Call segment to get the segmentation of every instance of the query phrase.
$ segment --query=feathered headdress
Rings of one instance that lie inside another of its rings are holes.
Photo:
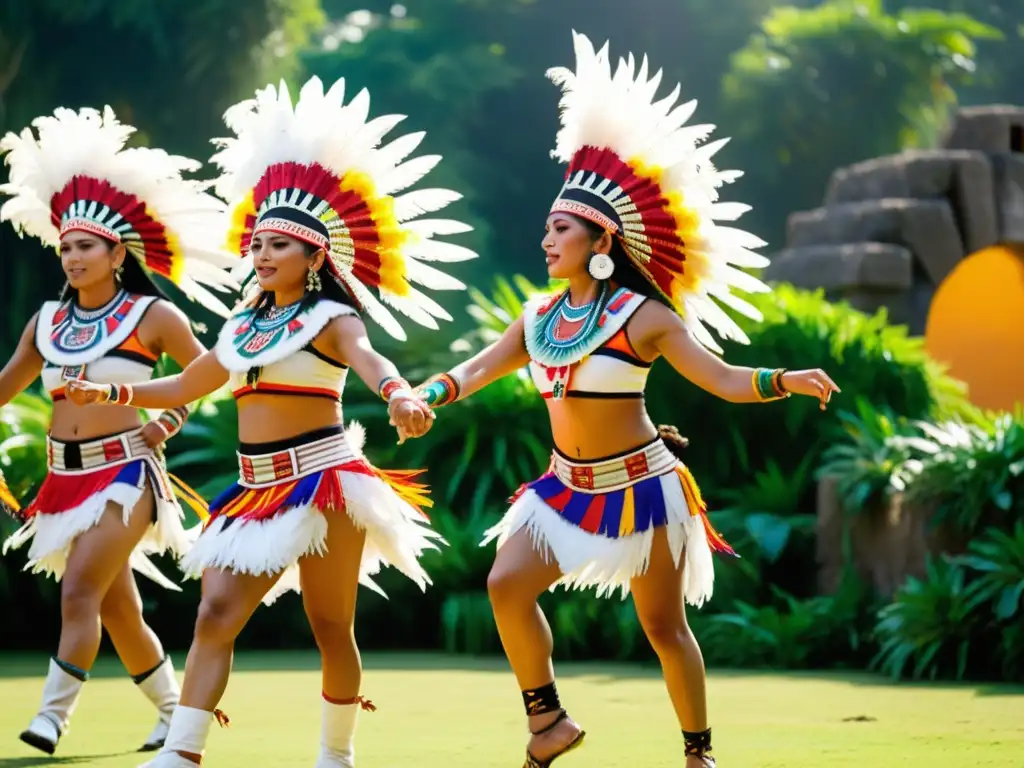
[[[200,163],[151,148],[123,149],[134,128],[120,123],[109,106],[102,112],[89,108],[79,111],[63,108],[33,121],[38,137],[28,127],[19,135],[8,133],[0,142],[0,151],[10,169],[9,182],[0,187],[0,192],[12,196],[0,209],[0,220],[10,220],[19,234],[27,233],[54,247],[66,233],[77,230],[86,231],[123,245],[145,270],[173,281],[186,295],[225,317],[230,310],[204,287],[238,288],[226,268],[234,265],[230,253],[215,248],[225,207],[198,182],[182,179],[182,172],[199,170]]]
[[[750,207],[739,203],[716,203],[719,187],[740,177],[739,171],[717,171],[710,159],[729,139],[698,145],[712,132],[714,125],[684,125],[696,108],[696,100],[677,105],[680,85],[665,99],[654,100],[663,75],[660,70],[650,78],[646,56],[637,70],[632,54],[612,72],[607,44],[597,53],[587,37],[574,32],[576,71],[552,67],[546,76],[562,88],[561,123],[552,157],[568,163],[566,181],[550,211],[575,214],[601,226],[619,238],[635,268],[677,309],[702,345],[722,351],[703,323],[715,329],[721,336],[748,344],[747,337],[714,299],[757,321],[762,317],[756,309],[730,292],[734,287],[748,292],[766,292],[769,286],[736,268],[767,266],[768,259],[749,250],[766,244],[749,233],[714,222],[736,220]]]
[[[222,148],[211,160],[224,170],[215,190],[232,203],[229,247],[246,257],[254,234],[266,230],[289,235],[327,251],[327,275],[340,283],[368,315],[394,337],[405,340],[404,331],[388,308],[392,307],[425,327],[438,328],[435,318],[452,319],[441,306],[411,285],[415,283],[434,290],[460,290],[465,285],[421,261],[454,262],[478,257],[466,247],[432,240],[432,236],[470,232],[471,227],[455,220],[435,219],[412,221],[416,216],[440,210],[462,196],[445,189],[423,189],[393,196],[416,183],[442,159],[435,155],[406,160],[426,134],[408,134],[379,147],[382,138],[405,117],[392,114],[369,120],[369,92],[362,90],[345,106],[343,78],[326,91],[316,76],[305,83],[293,108],[287,85],[269,86],[226,112],[224,120],[237,137],[214,141]],[[243,268],[252,269],[249,258]]]

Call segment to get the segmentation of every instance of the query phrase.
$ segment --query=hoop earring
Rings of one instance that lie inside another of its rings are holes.
[[[114,275],[115,281],[117,285],[121,285],[122,281],[123,270],[124,270],[123,264],[116,266],[114,271]]]
[[[608,254],[598,253],[593,253],[588,262],[588,272],[594,279],[600,281],[609,279],[613,275],[615,268],[615,264],[612,258]]]
[[[307,292],[311,293],[314,292],[320,292],[322,289],[322,282],[317,270],[311,269],[307,273],[306,288]]]

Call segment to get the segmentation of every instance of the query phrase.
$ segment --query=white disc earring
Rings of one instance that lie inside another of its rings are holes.
[[[608,254],[598,253],[594,253],[590,258],[588,265],[588,273],[596,280],[606,280],[610,278],[614,272],[615,266],[613,259]]]

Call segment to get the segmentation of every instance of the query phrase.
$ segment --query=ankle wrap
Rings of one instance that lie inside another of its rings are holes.
[[[149,678],[168,662],[169,656],[165,655],[158,664],[151,669],[137,675],[132,676],[133,682],[138,685],[142,683]]]
[[[62,660],[55,656],[52,656],[54,663],[69,675],[82,682],[86,682],[89,678],[89,672]]]
[[[711,738],[711,728],[707,728],[706,730],[699,732],[682,731],[685,742],[685,756],[691,756],[702,757],[707,753],[712,751]]]
[[[548,684],[535,689],[530,689],[522,691],[524,705],[527,716],[534,716],[562,710],[556,687],[554,682]]]

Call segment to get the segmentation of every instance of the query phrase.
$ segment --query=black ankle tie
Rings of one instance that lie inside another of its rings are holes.
[[[538,688],[521,691],[527,717],[560,711],[561,707],[559,697],[554,682]]]
[[[704,758],[705,754],[712,751],[711,738],[711,727],[701,732],[690,732],[683,730],[682,732],[685,742],[685,750],[684,755]]]
[[[86,682],[89,678],[89,672],[62,660],[55,656],[52,656],[53,660],[64,672],[82,682]]]

